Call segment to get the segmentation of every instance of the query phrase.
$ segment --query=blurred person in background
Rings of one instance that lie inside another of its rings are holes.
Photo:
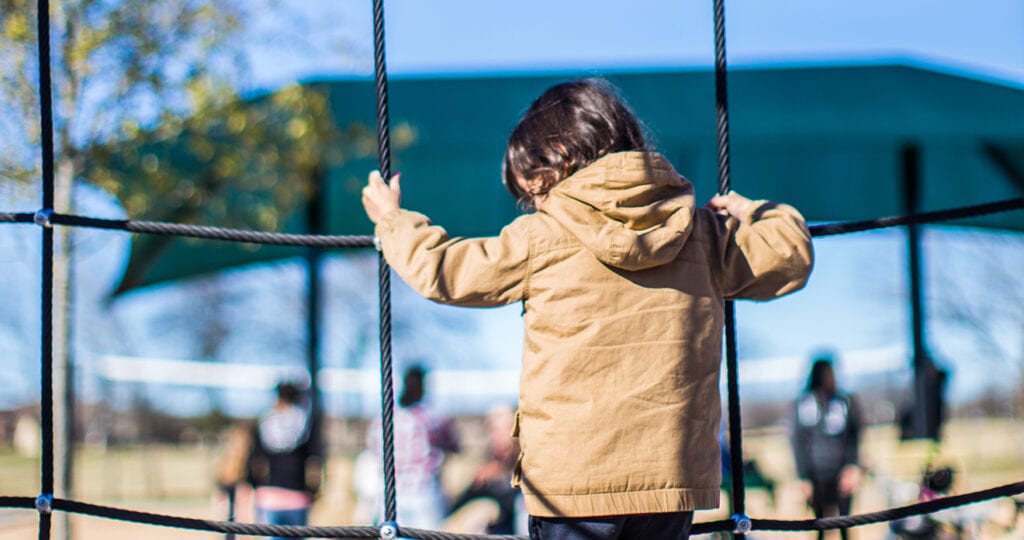
[[[512,436],[516,421],[514,408],[506,405],[497,405],[488,410],[485,420],[488,435],[487,458],[476,471],[472,482],[453,502],[451,512],[444,527],[446,531],[476,534],[526,534],[526,527],[521,524],[526,516],[517,511],[517,506],[522,502],[520,489],[511,485],[513,473],[517,463],[520,449],[517,438]]]
[[[272,408],[259,419],[254,431],[247,470],[249,482],[253,485],[257,517],[261,523],[277,525],[306,525],[310,508],[320,487],[323,471],[322,453],[313,430],[310,411],[302,399],[299,387],[292,382],[281,382],[276,387],[277,399]]]
[[[792,436],[792,446],[803,495],[817,518],[850,515],[852,497],[860,482],[859,447],[861,419],[856,401],[852,395],[839,390],[831,356],[819,355],[813,362],[805,390],[796,400]],[[840,529],[842,540],[848,540],[848,530]],[[819,540],[824,538],[824,531],[818,531]]]
[[[252,500],[251,490],[247,483],[247,468],[253,441],[253,429],[251,425],[239,422],[229,427],[222,436],[222,453],[216,471],[217,496],[215,501],[218,506],[227,505],[219,514],[226,515],[228,521],[251,522],[251,517],[246,510],[251,508]],[[230,540],[236,537],[230,533],[225,537]]]
[[[427,402],[425,380],[427,372],[421,365],[413,365],[404,372],[402,388],[394,414],[394,444],[395,480],[397,496],[397,523],[401,526],[425,529],[439,529],[448,505],[441,487],[441,474],[443,465],[448,455],[459,451],[459,442],[452,420],[436,414]],[[383,486],[382,425],[379,418],[371,424],[367,437],[367,450],[361,453],[356,462],[355,485],[358,496],[356,519],[361,523],[367,521],[377,524],[383,521]]]

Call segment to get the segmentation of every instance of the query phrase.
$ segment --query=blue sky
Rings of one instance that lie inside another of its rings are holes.
[[[710,65],[713,59],[712,0],[563,1],[521,0],[514,2],[480,2],[469,0],[393,0],[385,3],[388,65],[392,73],[426,73],[579,68],[588,70],[616,67]],[[1024,82],[1024,4],[1015,0],[986,0],[938,3],[928,0],[823,2],[814,0],[760,1],[726,1],[728,61],[736,65],[792,62],[908,58],[1002,79]],[[369,73],[372,68],[371,2],[337,2],[290,0],[285,4],[308,17],[316,44],[330,47],[339,43],[326,36],[348,35],[342,53],[290,58],[288,62],[258,61],[255,66],[259,80],[280,81],[331,72]]]
[[[638,0],[634,2],[522,0],[511,2],[393,0],[386,3],[389,70],[395,75],[540,70],[599,70],[661,66],[708,66],[713,59],[711,1]],[[937,3],[931,0],[823,2],[819,0],[726,1],[730,66],[865,61],[896,58],[1024,87],[1024,2],[1012,0]],[[797,382],[811,352],[827,347],[845,351],[907,346],[908,323],[903,232],[894,230],[817,240],[817,268],[806,290],[774,303],[739,305],[741,358],[788,357]],[[368,75],[372,69],[371,1],[283,0],[283,6],[296,23],[294,34],[270,41],[252,40],[253,86],[271,88],[298,80],[335,75]],[[977,287],[994,272],[981,261],[1024,268],[1024,242],[1019,235],[984,235],[934,228],[925,235],[926,279],[933,295],[952,287],[983,303],[994,287]],[[473,335],[449,336],[436,366],[513,368],[518,362],[521,333],[518,308],[451,312],[422,301],[396,283],[396,310],[429,314],[438,319],[465,323]],[[165,311],[187,308],[186,294],[164,287],[129,297],[117,308],[116,325],[93,315],[81,356],[85,360],[103,352],[184,358],[188,350],[160,340]],[[962,396],[994,383],[992,350],[982,349],[962,326],[935,318],[927,327],[937,356],[957,366],[952,393]],[[115,279],[126,245],[112,233],[88,233],[80,265],[91,300]],[[1,230],[0,243],[26,251],[0,261],[7,276],[20,275],[35,284],[37,235],[32,227],[8,226]],[[19,355],[39,349],[18,336],[38,330],[31,321],[19,330],[0,331],[0,347]],[[1020,327],[998,327],[1000,348],[1023,364]],[[240,273],[239,294],[265,298],[271,292],[258,286],[268,270]],[[0,285],[4,297],[31,305],[39,294],[9,282]],[[0,382],[24,395],[38,379],[8,372]],[[0,191],[3,210],[34,208],[11,191]],[[284,269],[282,279],[288,292],[282,303],[297,294],[295,270]],[[97,213],[118,213],[101,196],[87,195]],[[329,357],[339,358],[351,344],[342,337],[326,351]],[[96,337],[131,335],[107,351]],[[261,351],[242,347],[227,360],[243,360]],[[298,53],[286,43],[310,46],[316,53]],[[1014,282],[996,286],[1023,292],[1019,275]],[[484,359],[461,355],[460,349],[476,350]],[[361,286],[374,287],[371,274]],[[779,391],[788,398],[791,387]]]

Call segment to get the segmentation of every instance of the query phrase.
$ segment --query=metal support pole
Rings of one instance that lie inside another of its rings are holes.
[[[902,437],[906,439],[939,438],[939,426],[941,422],[942,396],[945,380],[945,373],[938,370],[932,361],[928,349],[925,328],[924,290],[922,272],[921,230],[917,224],[907,225],[907,242],[912,350],[912,363],[914,375],[913,400],[908,424],[904,426]],[[901,162],[905,214],[915,214],[920,212],[921,149],[917,144],[909,143],[901,149]]]
[[[310,386],[311,431],[315,444],[322,444],[323,415],[322,396],[319,379],[320,363],[322,304],[321,283],[321,262],[323,258],[323,248],[311,247],[306,250],[307,276],[307,342],[306,355]],[[306,215],[308,234],[324,234],[323,217],[324,200],[323,177],[323,168],[318,168],[312,175],[313,189]]]

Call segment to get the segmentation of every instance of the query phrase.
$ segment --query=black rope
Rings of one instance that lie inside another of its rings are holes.
[[[397,517],[396,472],[394,458],[394,400],[391,331],[391,300],[390,267],[381,253],[378,259],[380,323],[379,333],[381,357],[382,437],[382,451],[384,483],[385,522],[396,523]],[[389,182],[391,177],[391,159],[387,75],[385,49],[384,0],[374,0],[373,5],[375,79],[379,170],[385,182]]]
[[[372,236],[348,235],[319,235],[276,233],[207,226],[202,226],[164,222],[107,219],[65,214],[51,214],[47,217],[53,225],[69,225],[146,234],[183,236],[195,238],[278,245],[320,247],[369,247],[373,245]],[[808,227],[813,237],[824,237],[915,224],[929,224],[969,218],[1016,210],[1024,208],[1024,196],[971,206],[865,220],[815,225]],[[0,223],[29,224],[34,222],[35,214],[26,212],[0,212]]]
[[[209,520],[167,515],[108,507],[71,500],[55,499],[52,504],[55,509],[92,516],[130,522],[201,531],[253,535],[295,537],[364,538],[379,538],[379,530],[373,526],[335,527],[290,526],[242,523],[238,522]]]
[[[1015,495],[1024,492],[1024,482],[1017,482],[960,495],[951,496],[865,514],[818,519],[800,520],[785,520],[753,519],[754,528],[758,530],[793,531],[804,531],[846,528],[901,519],[917,515],[929,514],[954,507],[977,503],[987,500]]]
[[[377,538],[380,530],[371,526],[329,527],[319,526],[282,526],[251,524],[181,517],[108,507],[64,499],[53,499],[52,507],[56,510],[130,522],[213,532],[259,535],[270,535],[294,537],[308,536],[328,538]],[[752,519],[752,530],[786,531],[790,532],[817,531],[853,527],[902,519],[913,516],[929,514],[952,508],[1024,493],[1024,482],[1016,482],[963,494],[950,496],[870,513],[829,518],[798,520]],[[526,538],[521,536],[460,534],[401,527],[400,536],[430,540],[472,540]],[[735,525],[732,519],[693,524],[691,534],[696,535],[729,530]],[[28,497],[0,496],[0,507],[31,509],[36,507],[35,499]]]
[[[278,245],[321,247],[369,247],[373,245],[372,236],[346,235],[319,235],[276,233],[217,227],[192,225],[163,222],[106,219],[64,214],[50,214],[49,219],[52,224],[127,231],[135,233],[182,236],[195,238]],[[938,223],[1024,209],[1024,196],[995,202],[964,207],[866,220],[815,225],[808,227],[813,237],[832,236],[907,225]],[[34,222],[35,214],[26,212],[0,212],[0,223],[29,224]]]
[[[724,4],[723,0],[714,0],[714,12],[715,56],[714,73],[715,95],[716,129],[719,189],[719,194],[726,194],[731,190],[729,126],[728,109],[727,74]]]
[[[30,497],[20,496],[0,496],[0,508],[16,508],[35,509],[35,499]]]
[[[293,526],[271,525],[212,520],[166,515],[111,507],[58,498],[52,501],[52,508],[56,510],[120,521],[200,531],[265,536],[336,538],[380,538],[380,532],[376,526]],[[402,537],[430,540],[473,540],[527,538],[522,536],[462,534],[402,527],[399,531]],[[31,509],[35,507],[35,500],[28,497],[14,497],[0,496],[0,507]]]
[[[730,496],[731,504],[731,512],[736,515],[745,515],[745,487],[743,463],[742,427],[740,397],[738,379],[738,361],[736,331],[735,302],[730,300],[726,302],[724,308],[725,344],[727,375],[728,412],[729,416],[731,492]]]
[[[919,224],[934,223],[979,216],[1020,209],[1024,208],[1024,197],[1020,197],[996,202],[944,210],[897,216],[878,218],[870,220],[818,225],[809,227],[812,236],[819,237],[851,233],[912,224]]]
[[[42,149],[41,159],[43,183],[42,188],[42,196],[43,208],[54,208],[54,153],[53,120],[50,45],[50,29],[49,6],[48,0],[38,0],[37,5],[38,57],[41,141]]]
[[[104,229],[111,229],[157,235],[165,235],[271,245],[319,247],[323,248],[334,247],[369,247],[373,245],[373,237],[353,235],[348,236],[278,233],[165,222],[104,219],[63,214],[53,214],[50,219],[55,224],[79,226]]]
[[[34,214],[22,212],[20,213],[9,212],[5,213],[0,213],[0,223],[33,223],[34,219]]]
[[[347,248],[370,247],[374,245],[372,236],[362,235],[326,235],[281,233],[155,221],[108,219],[66,214],[51,213],[46,216],[50,224],[125,231],[135,233],[196,238],[268,245],[317,247],[324,248]],[[35,213],[0,213],[0,223],[34,223]]]
[[[42,227],[41,305],[41,425],[41,496],[48,497],[54,493],[54,447],[53,386],[53,296],[54,232],[51,227]],[[37,0],[37,28],[41,138],[42,150],[42,208],[52,209],[54,205],[54,156],[52,91],[50,55],[50,25],[48,0]],[[51,513],[41,510],[38,531],[38,540],[49,540],[51,531]]]
[[[743,465],[741,408],[740,404],[738,378],[738,361],[735,314],[735,303],[728,299],[724,304],[724,323],[729,424],[731,484],[730,497],[731,510],[735,516],[743,516],[745,512],[745,487]],[[731,192],[729,132],[724,0],[714,0],[715,63],[714,68],[717,154],[719,185],[719,193],[724,195]],[[737,531],[743,532],[737,525]]]
[[[710,522],[694,523],[691,528],[690,533],[692,535],[708,534],[721,531],[731,531],[734,527],[734,521],[731,519],[724,519]]]

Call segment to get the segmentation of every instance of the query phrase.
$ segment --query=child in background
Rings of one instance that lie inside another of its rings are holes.
[[[720,466],[717,439],[720,416],[719,381],[724,299],[772,299],[802,288],[811,270],[813,257],[810,235],[802,216],[792,207],[730,194],[713,197],[706,207],[696,205],[692,185],[647,145],[639,122],[606,81],[590,79],[557,84],[534,101],[510,136],[504,160],[504,184],[530,213],[520,216],[492,238],[453,238],[423,215],[400,208],[400,181],[396,175],[389,185],[374,171],[363,191],[363,203],[388,263],[405,282],[425,297],[444,304],[483,307],[523,302],[525,334],[517,429],[521,450],[513,483],[521,486],[530,518],[531,539],[687,538],[694,510],[719,506]]]

